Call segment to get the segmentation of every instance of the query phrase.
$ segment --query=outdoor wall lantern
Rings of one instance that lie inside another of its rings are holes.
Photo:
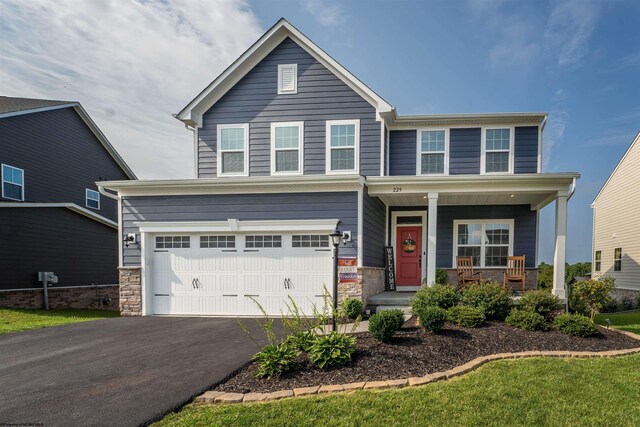
[[[135,234],[131,233],[129,234],[125,234],[123,240],[124,245],[128,248],[130,244],[134,243],[136,242],[136,238]]]

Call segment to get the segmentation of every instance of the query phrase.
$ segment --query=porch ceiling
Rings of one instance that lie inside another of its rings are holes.
[[[452,194],[440,193],[438,199],[438,205],[524,205],[531,205],[533,208],[545,203],[548,198],[555,196],[555,193],[484,193],[475,193],[458,193]],[[419,206],[428,204],[427,194],[425,191],[424,195],[416,194],[383,194],[378,196],[387,206]]]

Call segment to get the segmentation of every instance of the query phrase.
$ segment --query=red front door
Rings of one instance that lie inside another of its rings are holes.
[[[396,286],[421,286],[422,236],[422,226],[398,226],[396,229]]]

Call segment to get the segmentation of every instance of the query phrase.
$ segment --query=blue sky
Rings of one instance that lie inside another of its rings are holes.
[[[328,0],[254,1],[232,0],[92,1],[6,0],[0,3],[0,94],[80,101],[140,178],[192,177],[193,171],[191,133],[172,117],[279,18],[286,18],[404,114],[539,111],[550,112],[544,138],[544,171],[576,171],[583,174],[569,208],[568,262],[590,260],[592,218],[591,201],[640,128],[640,0],[600,1],[596,0],[532,1],[487,0],[413,1],[338,1]],[[544,262],[552,260],[553,204],[542,212],[540,257]]]

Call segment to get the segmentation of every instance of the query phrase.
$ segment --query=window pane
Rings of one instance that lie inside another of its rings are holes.
[[[335,149],[331,151],[331,170],[351,170],[355,169],[354,156],[354,149]]]
[[[421,148],[422,152],[437,151],[445,151],[445,131],[421,131]]]
[[[500,266],[507,266],[508,246],[485,246],[485,267]]]
[[[486,240],[487,244],[492,244],[496,245],[500,244],[509,245],[509,224],[486,224],[485,228]]]
[[[481,245],[482,224],[458,224],[458,245]]]
[[[240,173],[244,172],[244,153],[240,152],[231,152],[227,153],[222,153],[222,173]]]
[[[510,146],[510,129],[486,129],[486,150],[509,150]]]
[[[600,261],[601,259],[601,252],[600,250],[595,252],[595,260]]]
[[[276,172],[293,171],[299,171],[299,150],[288,150],[286,151],[276,151],[275,155],[276,167]]]
[[[444,154],[422,154],[421,171],[422,174],[444,174]]]
[[[509,172],[509,152],[486,152],[486,172]]]
[[[458,256],[471,256],[473,259],[473,265],[479,267],[480,265],[480,258],[481,250],[480,246],[467,246],[465,247],[458,247]]]
[[[3,185],[4,189],[4,194],[5,198],[15,199],[17,200],[21,200],[23,199],[22,194],[22,187],[17,185],[5,182]]]
[[[343,125],[331,125],[331,147],[355,147],[355,124],[345,124]]]
[[[221,150],[244,150],[244,128],[228,128],[221,130]]]
[[[275,149],[292,148],[298,148],[299,144],[299,128],[296,126],[289,126],[285,127],[275,127]]]
[[[98,209],[99,207],[99,202],[95,200],[89,199],[87,201],[87,207],[94,208],[94,209]]]

